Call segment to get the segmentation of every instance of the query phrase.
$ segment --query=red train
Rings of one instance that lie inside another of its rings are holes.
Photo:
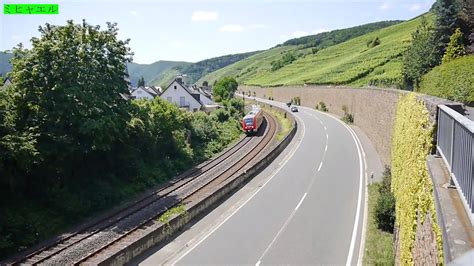
[[[248,134],[257,132],[263,121],[263,112],[259,106],[258,105],[254,105],[253,107],[252,105],[252,109],[242,120],[242,127],[244,131]]]

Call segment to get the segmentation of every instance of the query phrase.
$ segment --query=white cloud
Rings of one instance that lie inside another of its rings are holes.
[[[388,10],[392,8],[391,4],[387,2],[386,2],[380,6],[379,5],[379,9],[384,11]]]
[[[252,29],[256,29],[254,30],[261,29],[268,29],[269,27],[268,25],[262,24],[252,24],[247,28]]]
[[[322,29],[317,29],[312,31],[311,34],[317,34],[325,32],[327,32],[330,30],[326,29],[320,28]]]
[[[283,34],[279,36],[280,40],[287,40],[288,39],[288,35]]]
[[[218,19],[219,15],[217,12],[211,11],[194,11],[191,17],[192,22],[193,21],[214,21]]]
[[[303,31],[296,31],[292,33],[291,36],[291,37],[296,38],[297,38],[309,35],[307,32]]]
[[[139,14],[137,11],[133,10],[129,12],[131,13],[130,14],[133,16],[138,16]]]
[[[221,26],[219,29],[219,31],[224,32],[242,32],[244,29],[242,25],[238,24],[226,24],[228,25]]]
[[[18,35],[12,35],[11,38],[12,40],[17,41],[21,40],[22,36]]]
[[[413,12],[417,11],[422,8],[421,4],[413,4],[409,6],[409,11]]]

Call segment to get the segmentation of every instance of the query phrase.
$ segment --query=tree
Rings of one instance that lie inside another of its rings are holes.
[[[137,87],[144,87],[145,85],[145,81],[142,75],[141,78],[139,78],[137,85]]]
[[[454,59],[461,57],[461,56],[465,55],[465,48],[463,44],[463,36],[461,31],[458,27],[451,37],[446,52],[443,57],[442,60],[443,63],[446,63]]]
[[[238,83],[237,82],[234,78],[230,77],[225,77],[217,81],[213,88],[213,95],[215,100],[219,102],[225,100],[227,100],[233,98],[234,94],[236,91],[238,87]]]
[[[433,28],[429,25],[425,19],[422,19],[421,23],[412,35],[412,43],[405,53],[403,58],[402,73],[406,88],[411,89],[418,86],[422,76],[435,66],[439,64],[441,58],[440,57],[439,48],[436,41]]]
[[[439,51],[441,55],[444,53],[449,42],[451,36],[454,32],[458,25],[458,15],[459,11],[458,0],[437,0],[433,6],[433,10],[436,16],[435,23],[435,32],[436,38],[438,45]]]
[[[11,61],[13,66],[11,77],[15,80],[12,93],[16,95],[13,99],[14,110],[17,114],[14,128],[20,132],[27,132],[32,128],[38,133],[33,140],[28,139],[28,143],[32,143],[45,164],[41,167],[45,172],[36,174],[49,179],[73,178],[87,159],[109,151],[124,138],[124,132],[129,119],[127,102],[122,95],[128,93],[128,83],[124,78],[126,62],[131,61],[131,52],[127,46],[129,41],[117,40],[117,23],[107,23],[107,29],[101,31],[99,26],[93,26],[86,23],[78,24],[69,21],[63,26],[56,26],[48,24],[39,27],[40,37],[32,39],[32,48],[28,50],[19,45],[14,51],[14,55]]]
[[[474,1],[470,0],[459,0],[459,25],[464,36],[464,40],[467,47],[466,53],[474,53]]]
[[[207,87],[208,87],[209,83],[208,85],[208,81],[203,81],[202,86]]]

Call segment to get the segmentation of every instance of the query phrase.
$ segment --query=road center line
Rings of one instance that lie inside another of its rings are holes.
[[[305,198],[307,195],[307,193],[305,193],[296,207],[295,206],[295,211],[298,209],[303,202]]]

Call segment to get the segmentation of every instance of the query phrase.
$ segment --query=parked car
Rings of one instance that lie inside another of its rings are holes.
[[[296,106],[292,106],[290,110],[293,112],[298,112],[298,108]]]

